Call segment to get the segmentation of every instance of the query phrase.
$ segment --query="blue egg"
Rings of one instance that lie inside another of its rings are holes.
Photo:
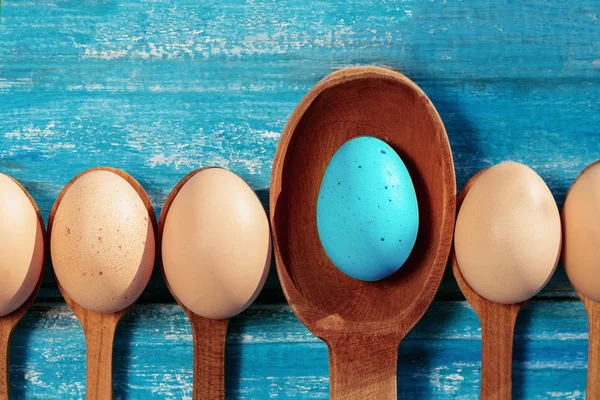
[[[326,168],[318,196],[316,217],[319,237],[325,252],[335,266],[350,277],[365,281],[376,281],[387,277],[395,272],[405,263],[413,248],[417,237],[419,221],[417,198],[412,180],[404,163],[395,151],[385,142],[374,137],[365,136],[352,139],[342,145],[336,152]]]

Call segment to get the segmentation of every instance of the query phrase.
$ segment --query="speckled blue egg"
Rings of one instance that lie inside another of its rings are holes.
[[[320,240],[325,252],[335,266],[350,277],[365,281],[376,281],[387,277],[395,272],[405,263],[413,248],[417,237],[419,221],[418,206],[414,186],[406,166],[396,152],[385,142],[374,137],[364,136],[355,138],[345,143],[337,150],[326,168],[320,188],[317,204],[317,227]]]

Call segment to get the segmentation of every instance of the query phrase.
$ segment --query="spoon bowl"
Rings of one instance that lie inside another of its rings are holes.
[[[444,126],[432,103],[418,86],[401,74],[391,70],[374,67],[357,67],[337,71],[319,82],[302,100],[294,111],[284,129],[275,156],[271,183],[270,208],[278,273],[284,293],[296,315],[312,332],[328,344],[330,352],[331,398],[396,398],[396,374],[397,348],[400,342],[421,317],[430,304],[439,286],[448,257],[452,238],[455,213],[455,177],[451,151]],[[376,137],[388,143],[403,160],[413,181],[420,212],[420,227],[415,245],[409,258],[399,270],[388,278],[374,282],[360,281],[349,277],[336,268],[327,256],[320,242],[316,222],[316,207],[320,184],[329,161],[340,146],[352,138],[365,135]]]

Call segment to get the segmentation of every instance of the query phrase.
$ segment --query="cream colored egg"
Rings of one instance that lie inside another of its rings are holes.
[[[563,261],[566,272],[575,289],[588,298],[596,302],[600,302],[600,164],[591,167],[580,176],[570,189],[563,208],[562,215],[564,238]]]
[[[0,173],[0,317],[11,313],[21,306],[32,294],[39,280],[44,260],[44,244],[43,229],[34,206],[22,188],[8,176]]]
[[[269,225],[264,209],[252,189],[239,177],[233,173],[219,168],[209,168],[197,173],[183,185],[173,201],[166,217],[162,241],[162,260],[166,279],[172,292],[182,304],[196,314],[211,319],[226,319],[238,314],[249,306],[263,287],[267,276],[271,257],[271,243]]]
[[[496,303],[511,304],[524,301],[532,297],[543,288],[553,274],[559,257],[561,245],[561,224],[558,209],[550,190],[541,178],[530,168],[514,162],[505,162],[492,167],[482,173],[476,180],[465,197],[457,217],[454,242],[457,262],[463,276],[472,289],[484,298]]]
[[[55,213],[50,239],[51,256],[56,276],[62,288],[78,304],[87,309],[102,313],[117,312],[132,304],[140,295],[147,284],[152,272],[155,256],[155,240],[154,231],[148,210],[138,193],[125,179],[113,172],[104,170],[93,170],[80,176],[66,189]]]

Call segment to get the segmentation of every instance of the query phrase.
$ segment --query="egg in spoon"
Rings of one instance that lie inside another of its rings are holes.
[[[271,240],[269,224],[264,210],[256,194],[240,177],[225,169],[209,167],[193,171],[177,184],[168,197],[160,217],[158,235],[164,277],[171,292],[190,319],[194,341],[194,364],[193,399],[223,399],[225,394],[224,381],[224,358],[226,334],[229,319],[245,310],[256,298],[262,289],[268,274],[271,258]]]
[[[564,240],[562,259],[567,275],[583,302],[587,311],[589,324],[588,365],[588,375],[586,393],[586,399],[593,399],[600,398],[600,254],[598,250],[600,246],[600,162],[595,162],[582,171],[570,188],[565,201],[562,212],[562,217]]]
[[[68,304],[74,312],[82,325],[86,341],[87,365],[86,399],[112,399],[112,355],[114,335],[118,323],[141,294],[150,279],[155,259],[155,216],[150,200],[139,183],[124,171],[108,167],[98,167],[83,172],[71,180],[61,192],[51,211],[49,221],[50,253],[59,288]]]
[[[277,270],[283,291],[293,311],[312,333],[327,343],[329,354],[331,399],[397,399],[398,348],[402,340],[420,319],[430,304],[441,281],[451,247],[455,212],[456,190],[452,155],[446,131],[436,109],[421,88],[404,75],[392,70],[369,66],[342,69],[330,74],[314,86],[300,102],[289,118],[279,141],[273,164],[270,193],[270,212]],[[340,244],[336,239],[340,234],[345,238]],[[348,253],[346,243],[352,244]]]
[[[8,374],[9,348],[11,335],[16,325],[34,301],[42,281],[45,255],[45,234],[44,223],[39,210],[33,199],[17,181],[7,175],[0,173],[0,255],[0,322],[0,398],[8,398],[9,392]]]
[[[458,212],[455,229],[454,242],[453,272],[463,293],[478,315],[482,326],[482,353],[481,398],[502,400],[512,398],[512,358],[513,336],[517,315],[527,301],[544,287],[555,271],[561,249],[561,225],[557,206],[549,189],[540,176],[527,166],[513,162],[505,162],[481,171],[468,182],[458,196],[457,204]]]

